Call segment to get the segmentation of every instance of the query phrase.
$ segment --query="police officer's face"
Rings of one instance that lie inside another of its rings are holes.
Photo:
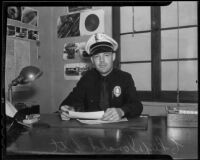
[[[97,70],[99,71],[101,75],[105,76],[109,74],[112,71],[113,67],[113,63],[115,59],[115,53],[109,52],[102,52],[104,53],[100,53],[92,56],[91,61],[92,59],[92,62]]]

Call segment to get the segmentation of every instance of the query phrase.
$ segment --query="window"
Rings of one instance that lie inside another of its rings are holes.
[[[176,102],[178,97],[180,102],[197,102],[197,59],[198,61],[197,52],[197,2],[178,2],[176,1],[167,6],[145,6],[141,7],[137,6],[131,7],[128,6],[124,7],[112,7],[120,13],[120,19],[113,14],[113,21],[119,21],[120,28],[118,28],[118,35],[116,35],[117,31],[114,31],[113,37],[119,39],[120,48],[119,67],[123,70],[131,73],[141,100],[155,101]]]

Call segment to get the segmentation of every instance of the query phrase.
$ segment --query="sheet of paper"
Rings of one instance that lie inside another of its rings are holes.
[[[118,121],[110,121],[96,120],[87,120],[77,119],[79,122],[87,124],[96,124],[109,123],[115,123],[119,122],[128,121],[127,118],[124,118]]]
[[[69,112],[69,116],[70,118],[85,119],[101,119],[104,113],[104,111],[89,112],[82,112],[68,111]]]

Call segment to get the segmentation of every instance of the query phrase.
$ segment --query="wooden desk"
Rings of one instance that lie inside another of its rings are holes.
[[[22,132],[16,139],[7,146],[7,154],[26,154],[59,155],[80,155],[105,154],[135,154],[161,154],[161,155],[165,154],[169,155],[175,159],[198,159],[197,153],[198,137],[198,128],[166,128],[166,117],[148,117],[148,127],[147,129],[115,128],[101,128],[67,127],[63,127],[55,126],[56,122],[64,123],[77,123],[70,120],[72,122],[65,121],[61,121],[60,117],[56,114],[46,115],[41,115],[40,123],[49,123],[49,125],[53,124],[50,128],[34,127]]]

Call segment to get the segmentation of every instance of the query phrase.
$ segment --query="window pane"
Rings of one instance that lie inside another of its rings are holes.
[[[121,61],[132,61],[147,60],[151,60],[151,42],[150,44],[151,38],[151,34],[149,33],[143,33],[141,34],[135,34],[134,36],[130,35],[125,35],[121,36]]]
[[[179,29],[179,58],[197,58],[197,27],[194,27],[190,28],[185,28]],[[177,38],[178,34],[178,30],[176,29],[174,30],[169,30],[161,31],[161,58],[164,59],[174,59],[178,57],[178,53],[177,46],[178,42]]]
[[[151,28],[151,24],[150,20],[151,18],[150,7],[134,7],[134,30],[137,31],[150,30]]]
[[[132,32],[133,32],[133,7],[120,7],[120,21],[121,21],[120,23],[121,33]]]
[[[197,61],[180,61],[179,64],[179,90],[182,91],[197,91],[197,82],[196,84],[197,76]],[[162,70],[161,75],[161,89],[164,90],[177,90],[178,85],[177,82],[177,72],[178,68],[177,62],[162,62],[161,65],[162,68],[160,69]]]
[[[179,20],[180,26],[189,25],[197,25],[197,2],[193,1],[194,2],[186,1],[184,2],[178,2],[179,4],[179,12],[180,10],[179,16]]]
[[[179,42],[179,52],[180,58],[197,58],[197,34],[198,36],[197,31],[197,27],[193,27],[195,28],[188,28],[180,29],[179,32],[179,38],[180,36],[179,40],[180,44]]]
[[[166,6],[161,6],[161,28],[172,27],[176,27],[178,23],[177,22],[177,2],[172,2],[170,5]]]
[[[134,79],[135,85],[137,90],[141,90],[150,91],[151,89],[151,64],[149,63],[134,63],[130,64],[121,64],[121,69],[128,72],[132,75],[133,81]]]
[[[164,90],[177,90],[177,62],[161,62],[161,89]]]
[[[197,91],[198,87],[196,81],[198,77],[197,73],[198,75],[197,67],[198,69],[197,65],[197,61],[181,61],[179,66],[180,70],[180,90],[189,91]]]
[[[161,58],[164,59],[173,59],[177,58],[177,30],[164,30],[166,31],[161,31]]]
[[[181,1],[179,2],[175,1],[177,2],[172,2],[170,5],[166,6],[161,6],[161,26],[162,28],[171,27],[177,27],[178,25],[178,18],[177,20],[178,10],[179,12],[179,26],[192,25],[197,25],[197,2],[193,1],[194,2],[184,1],[186,2]]]

